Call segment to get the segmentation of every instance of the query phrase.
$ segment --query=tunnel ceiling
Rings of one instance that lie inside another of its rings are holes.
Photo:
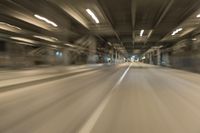
[[[157,45],[165,45],[168,43],[176,42],[179,38],[172,38],[171,33],[182,24],[182,26],[186,25],[189,23],[194,22],[187,19],[194,20],[195,16],[200,6],[200,1],[194,0],[122,0],[4,0],[0,2],[0,18],[1,22],[9,23],[12,26],[17,26],[15,27],[10,27],[10,30],[1,30],[1,38],[7,39],[15,36],[20,37],[24,37],[37,43],[43,41],[44,43],[49,43],[49,41],[42,38],[41,40],[41,36],[49,37],[58,39],[51,41],[53,46],[54,44],[61,45],[65,43],[72,42],[78,38],[86,34],[92,34],[99,37],[106,42],[110,42],[115,47],[121,49],[125,48],[129,54],[144,52],[151,47]],[[86,11],[86,9],[91,9],[99,20],[99,24],[96,24],[92,18]],[[40,20],[34,16],[39,15],[48,19],[57,24],[57,26],[43,22],[45,20]],[[142,29],[144,32],[142,36],[140,36]],[[0,22],[0,26],[6,26],[1,23]],[[23,30],[15,28],[18,27]],[[194,27],[191,31],[195,30]]]

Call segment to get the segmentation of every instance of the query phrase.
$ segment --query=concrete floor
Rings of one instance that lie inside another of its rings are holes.
[[[0,93],[0,133],[90,133],[88,132],[95,133],[200,133],[200,75],[193,73],[171,69],[136,63],[130,64],[125,64],[97,70],[49,82],[42,83],[30,86],[23,87]]]

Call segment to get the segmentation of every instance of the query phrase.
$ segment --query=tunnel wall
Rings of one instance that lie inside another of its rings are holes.
[[[31,57],[29,59],[29,55],[28,54],[30,50],[31,52],[32,48],[30,46],[22,45],[18,45],[13,43],[9,43],[3,42],[3,48],[4,46],[3,51],[1,47],[0,54],[0,67],[16,67],[14,68],[21,67],[28,67],[33,65],[33,61]]]
[[[183,40],[172,47],[170,49],[166,50],[163,51],[162,54],[161,64],[165,66],[168,66],[174,68],[186,70],[196,72],[200,72],[200,42],[198,41],[187,40]]]
[[[109,48],[107,44],[103,45],[97,41],[95,37],[89,36],[85,36],[72,44],[75,46],[74,49],[69,47],[55,48],[42,45],[42,44],[38,46],[32,46],[14,43],[15,42],[4,41],[0,41],[0,68],[15,68],[34,67],[39,66],[60,65],[80,65],[84,64],[105,63],[121,63],[122,58],[120,54],[112,48]],[[98,49],[102,49],[102,51],[100,50]]]

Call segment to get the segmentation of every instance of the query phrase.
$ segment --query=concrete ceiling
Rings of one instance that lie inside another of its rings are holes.
[[[8,34],[8,37],[14,36],[25,37],[39,42],[43,40],[33,37],[34,35],[57,38],[59,41],[51,43],[54,44],[61,45],[64,43],[71,42],[84,35],[85,34],[93,34],[101,38],[106,42],[111,42],[116,47],[122,48],[123,47],[127,50],[129,54],[137,54],[145,51],[153,46],[160,45],[164,45],[175,42],[189,34],[193,35],[196,29],[199,29],[199,25],[196,19],[196,15],[200,13],[199,9],[200,5],[200,0],[128,0],[4,0],[0,2],[0,18],[1,22],[5,22],[21,28],[22,30],[13,29],[7,30],[1,28],[1,36],[5,38],[4,34]],[[56,23],[59,27],[54,27],[34,17],[35,14],[42,16]],[[171,33],[178,27],[183,27],[184,29],[182,35],[171,38]],[[86,11],[87,8],[91,9],[100,21],[97,25],[88,13]],[[144,32],[142,37],[140,36],[140,32],[143,28]],[[195,28],[191,28],[195,25]]]

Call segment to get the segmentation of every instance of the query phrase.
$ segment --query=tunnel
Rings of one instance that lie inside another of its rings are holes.
[[[200,0],[0,0],[0,133],[200,133]]]

